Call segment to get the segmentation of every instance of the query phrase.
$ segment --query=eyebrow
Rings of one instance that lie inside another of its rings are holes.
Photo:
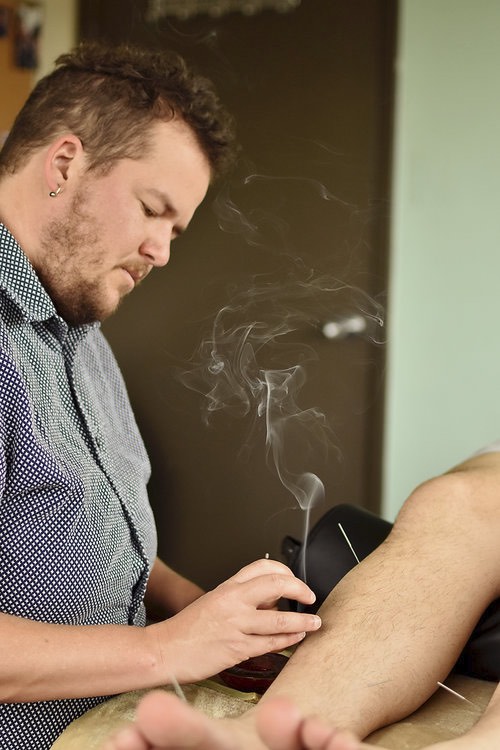
[[[169,197],[163,192],[155,188],[148,188],[146,191],[147,193],[161,201],[164,206],[165,211],[178,217],[178,212],[173,205]],[[187,226],[175,225],[175,229],[178,236],[179,236],[185,232],[187,228]]]

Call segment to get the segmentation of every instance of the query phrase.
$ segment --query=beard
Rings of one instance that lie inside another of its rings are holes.
[[[83,325],[103,320],[114,312],[120,301],[118,297],[113,304],[110,300],[103,273],[106,250],[101,243],[102,234],[93,217],[85,209],[85,197],[83,192],[75,196],[65,218],[50,221],[42,231],[40,241],[41,252],[35,270],[41,282],[50,296],[59,315],[70,325]]]

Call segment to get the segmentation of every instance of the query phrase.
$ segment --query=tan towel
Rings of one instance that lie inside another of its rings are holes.
[[[452,675],[446,680],[445,684],[468,699],[471,703],[459,699],[441,688],[418,710],[405,719],[375,732],[368,740],[373,744],[391,750],[417,750],[432,744],[462,735],[475,724],[486,707],[497,684],[456,675]]]
[[[92,709],[69,725],[52,747],[52,750],[98,750],[107,738],[119,729],[133,720],[136,706],[140,699],[148,690],[123,693]],[[255,693],[243,694],[210,681],[193,685],[185,685],[182,689],[187,701],[195,707],[210,716],[217,718],[238,716],[245,712],[249,706],[258,701],[258,697]]]

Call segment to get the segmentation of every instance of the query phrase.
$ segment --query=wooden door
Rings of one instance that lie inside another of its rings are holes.
[[[81,35],[176,48],[216,81],[220,92],[236,117],[243,150],[241,168],[230,184],[218,187],[200,210],[187,234],[175,243],[169,267],[153,274],[103,327],[120,361],[153,465],[150,493],[158,524],[161,554],[168,562],[208,587],[266,551],[279,558],[281,540],[285,534],[302,535],[304,518],[290,489],[281,482],[273,463],[266,460],[266,425],[254,402],[243,417],[241,405],[214,413],[209,427],[202,422],[205,399],[176,380],[176,368],[194,369],[189,359],[210,332],[216,314],[227,305],[239,304],[240,312],[223,317],[237,328],[298,316],[294,332],[278,339],[285,347],[257,346],[259,360],[254,371],[302,366],[306,382],[291,407],[304,416],[294,422],[284,461],[287,478],[310,471],[320,476],[326,494],[312,511],[312,521],[338,502],[352,502],[376,511],[379,503],[384,359],[384,346],[368,339],[384,340],[384,331],[371,321],[368,335],[329,340],[320,332],[324,321],[376,315],[385,303],[394,50],[395,42],[395,3],[384,0],[304,0],[296,10],[283,14],[267,11],[248,18],[236,12],[215,20],[204,16],[182,22],[171,18],[155,25],[144,21],[144,2],[106,3],[87,0],[81,10]],[[331,445],[325,451],[325,432],[313,407],[325,415]],[[321,292],[319,279],[337,291]],[[263,302],[265,286],[272,291]],[[244,293],[256,288],[250,300]]]

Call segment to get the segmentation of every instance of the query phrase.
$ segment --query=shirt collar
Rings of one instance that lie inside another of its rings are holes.
[[[42,284],[29,260],[14,237],[0,221],[0,288],[17,307],[25,320],[32,322],[44,322],[52,320],[55,324],[62,338],[70,331],[85,333],[91,329],[99,326],[99,323],[77,326],[70,326],[59,316],[49,295]]]

